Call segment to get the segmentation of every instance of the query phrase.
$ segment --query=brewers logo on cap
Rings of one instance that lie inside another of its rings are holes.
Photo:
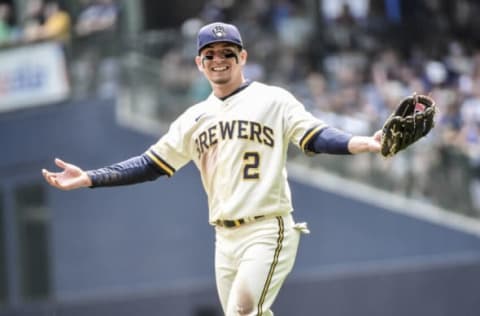
[[[226,32],[223,26],[221,25],[216,25],[212,30],[213,34],[218,38],[221,38],[226,36]]]

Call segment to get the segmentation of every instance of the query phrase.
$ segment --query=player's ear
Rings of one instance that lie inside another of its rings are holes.
[[[240,65],[244,66],[246,63],[248,55],[248,52],[244,49],[241,50],[239,55],[240,55],[239,61]]]
[[[199,71],[202,72],[204,71],[203,63],[202,62],[202,58],[200,56],[196,56],[195,58],[195,62]]]

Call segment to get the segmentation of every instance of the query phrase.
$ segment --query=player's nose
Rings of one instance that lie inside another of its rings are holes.
[[[223,62],[228,59],[227,58],[224,54],[216,54],[212,56],[214,57],[213,58],[212,61],[215,62],[220,63],[218,62]]]

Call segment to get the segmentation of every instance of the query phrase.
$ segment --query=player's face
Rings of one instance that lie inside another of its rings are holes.
[[[209,45],[201,51],[199,56],[197,56],[196,61],[198,68],[204,73],[208,80],[217,85],[225,84],[241,80],[242,76],[241,70],[246,60],[246,52],[233,44],[227,43],[214,43],[216,44]]]

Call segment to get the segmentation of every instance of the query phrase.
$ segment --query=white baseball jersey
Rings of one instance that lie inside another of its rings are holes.
[[[238,91],[224,100],[219,99],[212,94],[205,100],[189,108],[172,123],[168,132],[145,153],[170,176],[192,159],[200,171],[203,185],[208,197],[209,211],[209,220],[212,224],[217,220],[231,220],[262,215],[266,216],[287,214],[292,211],[291,195],[287,179],[286,167],[287,149],[290,142],[305,151],[305,146],[313,135],[325,126],[323,122],[311,115],[297,99],[287,91],[281,88],[267,85],[257,82],[253,82],[245,88]]]

